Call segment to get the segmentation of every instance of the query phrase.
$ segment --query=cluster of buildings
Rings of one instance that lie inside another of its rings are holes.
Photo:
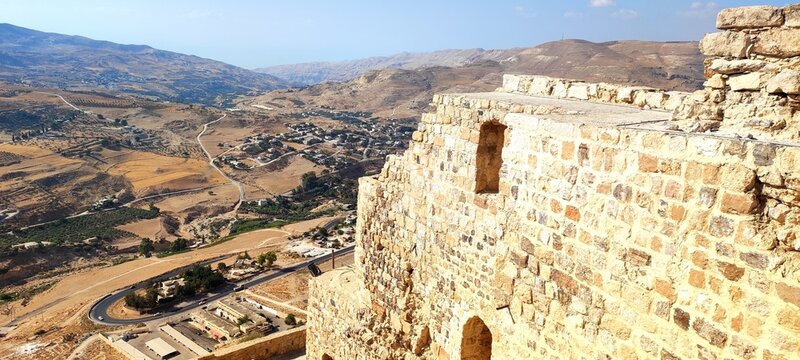
[[[405,148],[406,143],[415,129],[415,119],[400,119],[389,122],[382,121],[365,112],[336,112],[324,110],[290,114],[294,118],[324,117],[342,122],[344,127],[325,129],[309,121],[285,124],[289,131],[276,135],[261,134],[247,138],[239,148],[240,153],[227,153],[219,158],[219,162],[226,164],[235,169],[244,170],[252,167],[242,162],[245,157],[256,156],[255,162],[263,164],[296,150],[285,144],[287,142],[308,145],[306,149],[296,151],[300,156],[317,164],[334,170],[343,168],[363,159],[373,158],[382,158]],[[311,147],[318,144],[325,147]],[[230,144],[219,144],[224,147]]]
[[[183,278],[176,278],[167,280],[160,283],[157,288],[158,294],[158,300],[166,299],[170,299],[174,298],[177,294],[178,287],[182,286],[186,283]]]
[[[255,275],[261,272],[263,268],[256,260],[249,258],[240,258],[235,261],[233,265],[227,268],[224,272],[224,277],[230,281],[237,282]]]
[[[330,229],[322,228],[318,228],[307,233],[286,250],[303,257],[312,258],[330,253],[331,249],[337,249],[351,245],[355,242],[355,230],[356,214],[352,212],[341,221],[330,227]]]
[[[235,169],[242,170],[246,170],[251,168],[250,166],[243,162],[241,158],[237,156],[230,154],[225,154],[214,160],[214,162],[219,163],[225,164]]]
[[[270,318],[262,312],[258,311],[268,307],[251,298],[239,298],[227,297],[217,302],[213,309],[203,309],[191,313],[190,318],[193,326],[205,332],[209,336],[219,341],[226,342],[257,330],[267,333],[277,330],[271,323]],[[273,309],[270,313],[275,314]]]

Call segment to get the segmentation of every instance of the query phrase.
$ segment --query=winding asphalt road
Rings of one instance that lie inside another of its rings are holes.
[[[89,319],[99,324],[106,325],[128,325],[152,321],[174,316],[191,311],[201,306],[198,300],[194,300],[187,306],[157,315],[143,318],[133,319],[116,319],[111,317],[108,313],[110,306],[122,298],[130,292],[143,287],[145,283],[140,283],[131,287],[119,290],[102,298],[96,303],[92,307],[89,312]],[[228,295],[235,291],[234,289],[239,286],[243,288],[247,288],[282,277],[307,267],[309,264],[324,261],[329,259],[333,256],[340,256],[352,252],[355,246],[344,247],[331,253],[314,258],[307,261],[274,271],[237,284],[228,283],[222,288],[220,292],[206,298],[205,302],[212,302]],[[160,278],[171,277],[179,274],[187,268],[183,267],[172,271],[164,275],[157,277]],[[210,264],[219,260],[218,258],[202,262],[201,264]],[[99,320],[101,316],[104,320]]]

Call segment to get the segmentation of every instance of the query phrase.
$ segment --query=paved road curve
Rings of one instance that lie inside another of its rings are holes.
[[[142,287],[144,283],[139,283],[132,287],[121,290],[106,296],[99,300],[89,311],[89,318],[96,323],[106,325],[127,325],[147,322],[178,315],[191,311],[201,306],[198,300],[192,301],[189,305],[178,310],[148,317],[135,319],[115,319],[109,316],[108,311],[110,306],[130,292]],[[282,277],[305,268],[310,264],[328,260],[332,256],[340,256],[351,252],[355,249],[353,245],[319,257],[265,274],[238,284],[228,284],[223,287],[220,292],[207,298],[205,302],[210,302],[226,296],[233,292],[235,287],[240,286],[247,288]],[[168,272],[165,276],[174,276],[180,274],[186,267]],[[201,264],[209,264],[219,260],[218,259],[205,261]],[[103,320],[98,320],[101,316]]]

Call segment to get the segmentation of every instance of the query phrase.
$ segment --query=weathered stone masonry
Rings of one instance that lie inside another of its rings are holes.
[[[787,126],[761,129],[758,136],[741,135],[750,130],[746,116],[726,112],[734,104],[730,86],[725,84],[724,117],[703,120],[680,115],[716,104],[693,94],[669,94],[656,106],[657,95],[640,96],[644,103],[635,104],[638,90],[614,86],[535,77],[508,76],[501,92],[434,96],[435,112],[424,115],[408,151],[400,157],[391,156],[379,177],[360,179],[355,266],[326,274],[311,282],[307,347],[308,359],[489,359],[598,359],[698,359],[794,359],[800,357],[800,156],[789,94],[771,95],[766,88],[751,91],[786,99],[777,106]],[[780,22],[769,15],[773,7],[723,10],[721,29],[742,19],[766,19],[772,27],[788,26],[794,8],[780,9]],[[545,97],[530,95],[532,83],[562,84],[566,89],[555,94],[552,86]],[[485,127],[502,130],[502,152],[493,148]],[[479,186],[499,170],[497,190]],[[589,96],[591,87],[615,90],[615,94]],[[719,126],[691,127],[690,122],[717,121]],[[671,96],[681,96],[681,101],[666,106]],[[586,86],[586,97],[576,88]]]

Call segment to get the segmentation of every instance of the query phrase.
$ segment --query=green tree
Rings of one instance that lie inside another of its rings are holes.
[[[242,325],[250,321],[249,317],[246,315],[243,316],[237,319],[237,325]]]
[[[225,262],[219,262],[217,265],[217,270],[221,272],[223,272],[227,270],[227,266]]]
[[[139,246],[139,253],[145,256],[146,257],[150,257],[155,249],[154,244],[152,240],[148,238],[143,238]]]
[[[270,268],[277,259],[277,256],[275,252],[271,251],[270,252],[264,253],[260,255],[259,256],[257,260],[259,264]]]
[[[188,240],[187,240],[183,238],[177,238],[176,240],[171,243],[170,249],[172,252],[176,252],[184,250],[188,248]]]
[[[284,320],[285,324],[290,325],[295,325],[297,322],[294,314],[291,313],[287,315]]]
[[[307,172],[302,175],[301,180],[301,186],[303,190],[307,190],[316,186],[317,182],[317,177],[315,172]]]

